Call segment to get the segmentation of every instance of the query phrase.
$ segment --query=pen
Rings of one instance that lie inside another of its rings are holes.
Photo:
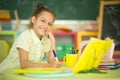
[[[56,54],[54,50],[52,50],[54,56],[56,61],[58,62],[59,61]]]

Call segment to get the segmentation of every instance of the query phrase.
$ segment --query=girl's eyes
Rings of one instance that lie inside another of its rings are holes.
[[[41,20],[41,22],[45,23],[46,21],[45,20]],[[50,26],[52,26],[52,24],[50,23],[47,24]]]
[[[43,22],[45,22],[45,20],[40,20]]]
[[[47,25],[52,26],[52,24],[50,23]]]

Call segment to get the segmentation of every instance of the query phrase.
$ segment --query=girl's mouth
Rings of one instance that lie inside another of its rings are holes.
[[[45,34],[47,31],[47,29],[43,28],[40,27],[40,31],[44,32]]]

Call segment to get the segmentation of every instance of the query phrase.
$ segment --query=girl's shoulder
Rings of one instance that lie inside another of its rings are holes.
[[[27,29],[23,31],[19,34],[19,37],[22,36],[26,37],[24,36],[30,36],[31,34],[31,30],[29,29]]]
[[[24,29],[26,30],[22,31],[20,35],[26,35],[30,34],[31,30],[29,29]]]
[[[31,30],[29,29],[27,29],[25,30],[19,34],[19,35],[17,39],[20,40],[24,40],[22,39],[27,40],[31,40],[32,39]]]

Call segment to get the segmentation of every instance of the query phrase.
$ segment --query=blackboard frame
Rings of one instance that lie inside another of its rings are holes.
[[[102,34],[102,30],[103,30],[103,21],[104,19],[103,19],[104,18],[104,9],[106,5],[119,5],[120,4],[120,1],[119,0],[116,0],[116,1],[102,1],[100,3],[99,17],[98,17],[98,38],[102,39],[103,34]],[[119,50],[117,50],[119,54],[120,53],[120,49]],[[116,51],[116,50],[115,51]]]

